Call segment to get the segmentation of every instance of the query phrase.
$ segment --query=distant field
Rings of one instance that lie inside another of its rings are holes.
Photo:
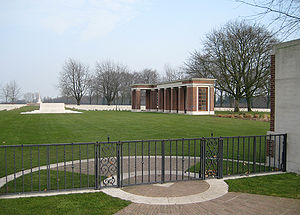
[[[269,123],[257,121],[225,118],[219,118],[212,116],[191,116],[174,114],[156,113],[135,113],[123,111],[118,112],[114,111],[83,111],[83,114],[55,114],[33,115],[21,115],[20,112],[27,111],[34,109],[33,107],[24,107],[20,109],[9,111],[0,111],[0,144],[4,145],[17,144],[32,144],[55,143],[106,141],[109,135],[111,140],[159,139],[164,138],[188,138],[205,137],[210,136],[212,131],[215,136],[250,135],[264,135],[269,128]]]

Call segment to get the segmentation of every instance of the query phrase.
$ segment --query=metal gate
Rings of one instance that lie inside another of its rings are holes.
[[[120,187],[125,186],[141,184],[162,183],[168,182],[212,178],[222,178],[222,170],[223,140],[220,138],[195,138],[191,139],[154,140],[140,141],[110,142],[102,142],[97,144],[96,161],[96,178],[97,188],[112,186]]]

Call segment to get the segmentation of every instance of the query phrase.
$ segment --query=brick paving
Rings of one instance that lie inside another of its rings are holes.
[[[156,184],[152,185],[152,184],[149,185],[133,186],[121,188],[126,192],[138,195],[150,197],[173,197],[186,196],[204,192],[209,189],[209,185],[207,182],[200,180],[197,180],[193,181],[185,181],[173,183],[168,183],[160,185],[160,184],[156,185]]]
[[[292,199],[259,195],[240,193],[231,192],[219,198],[212,200],[204,202],[191,204],[181,205],[155,205],[141,204],[133,203],[115,214],[119,215],[140,214],[154,215],[157,214],[157,215],[174,214],[174,215],[179,214],[197,215],[202,214],[214,215],[218,214],[222,215],[231,214],[237,215],[241,214],[258,215],[260,214],[265,215],[269,214],[276,215],[294,215],[300,214],[300,199]]]

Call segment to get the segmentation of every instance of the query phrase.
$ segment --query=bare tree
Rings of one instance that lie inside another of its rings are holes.
[[[60,73],[59,82],[59,87],[62,95],[69,96],[71,96],[70,95],[76,99],[77,105],[80,105],[80,102],[82,98],[85,94],[88,87],[89,73],[89,71],[88,66],[85,65],[80,62],[76,61],[73,59],[69,58],[65,63],[63,67],[63,71]]]
[[[134,78],[134,74],[127,72],[122,72],[121,75],[121,80],[120,95],[120,99],[121,99],[120,103],[123,104],[127,101],[130,102],[131,100],[131,84],[132,86],[135,82]]]
[[[9,103],[8,102],[10,91],[10,89],[9,84],[4,84],[6,85],[2,87],[1,92],[1,97],[4,99],[5,103]]]
[[[92,82],[94,92],[94,96],[96,100],[96,104],[98,105],[99,104],[99,100],[102,94],[101,80],[99,79],[97,75],[94,75],[94,78]]]
[[[164,67],[164,71],[165,73],[162,79],[167,82],[172,81],[183,79],[185,76],[184,71],[180,71],[182,70],[180,68],[176,68],[169,66],[171,65],[165,64]]]
[[[194,51],[191,55],[189,59],[184,63],[183,70],[189,77],[196,78],[217,78],[218,80],[216,83],[215,88],[215,92],[216,98],[219,97],[220,105],[222,108],[223,104],[223,99],[225,92],[223,89],[226,84],[220,73],[218,73],[218,70],[213,62],[210,62],[208,53],[205,55],[200,52],[202,51]],[[212,71],[214,71],[214,75],[212,75]]]
[[[107,61],[103,62],[97,62],[96,65],[96,76],[97,82],[99,85],[104,98],[106,99],[108,105],[111,105],[115,98],[117,97],[121,87],[122,79],[122,73],[127,72],[129,72],[128,71],[127,67],[120,64],[117,64],[111,61]]]
[[[34,103],[38,101],[39,97],[39,93],[35,92],[36,93],[29,92],[27,94],[26,92],[23,96],[24,99],[26,103]]]
[[[90,75],[89,79],[88,77],[87,86],[87,95],[89,99],[89,104],[92,104],[92,99],[95,94],[96,90],[95,77],[94,75]]]
[[[230,22],[223,27],[208,34],[204,43],[204,48],[201,53],[196,51],[186,64],[187,68],[192,67],[196,64],[201,65],[200,69],[204,70],[209,74],[208,76],[216,79],[218,89],[227,92],[234,100],[234,111],[239,111],[239,105],[240,99],[245,97],[247,101],[251,101],[251,99],[267,79],[269,72],[269,57],[272,46],[276,41],[270,32],[267,31],[264,27],[257,25],[250,25],[243,22]],[[248,102],[248,110],[251,110],[251,102]],[[204,74],[200,70],[198,74]]]
[[[19,97],[21,92],[21,88],[18,85],[16,81],[11,81],[11,82],[6,84],[2,89],[2,96],[5,100],[5,103],[11,102],[9,103],[15,103]]]
[[[270,25],[277,25],[276,29],[279,34],[280,32],[284,39],[293,34],[299,32],[300,26],[300,0],[236,0],[236,2],[242,3],[259,9],[261,11],[254,15],[254,19],[261,19],[267,16],[271,15],[271,20]]]
[[[140,72],[136,72],[134,73],[134,77],[135,83],[148,84],[153,84],[159,82],[160,77],[157,71],[156,70],[145,68],[147,69],[144,69]]]

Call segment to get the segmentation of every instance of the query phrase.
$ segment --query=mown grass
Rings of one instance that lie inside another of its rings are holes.
[[[9,193],[18,193],[29,192],[42,191],[44,192],[52,190],[61,190],[81,188],[95,188],[95,176],[93,175],[81,174],[74,172],[50,170],[49,172],[46,170],[42,170],[39,172],[33,172],[17,178],[9,182],[4,186],[0,188],[0,194]]]
[[[4,145],[19,144],[69,143],[80,142],[106,141],[109,135],[111,140],[127,140],[150,139],[186,138],[207,137],[213,132],[214,136],[231,136],[258,135],[265,134],[269,127],[269,123],[265,122],[224,118],[218,118],[211,116],[191,116],[175,114],[155,113],[140,113],[108,111],[83,111],[83,114],[49,114],[21,115],[20,112],[28,111],[34,109],[31,107],[25,107],[20,109],[9,111],[0,111],[0,144]]]
[[[290,198],[300,199],[300,176],[295,173],[288,173],[284,174],[272,175],[237,179],[231,180],[225,180],[229,187],[229,192],[239,192],[255,194],[274,196]]]
[[[113,214],[130,204],[130,202],[111,197],[101,192],[97,193],[81,194],[62,195],[47,197],[34,197],[28,198],[6,199],[0,199],[0,206],[1,204],[0,214],[7,215],[17,215],[21,214],[26,215],[37,215],[42,214],[46,215],[50,214],[63,215],[68,214],[72,215],[87,214],[97,214],[106,215]]]

